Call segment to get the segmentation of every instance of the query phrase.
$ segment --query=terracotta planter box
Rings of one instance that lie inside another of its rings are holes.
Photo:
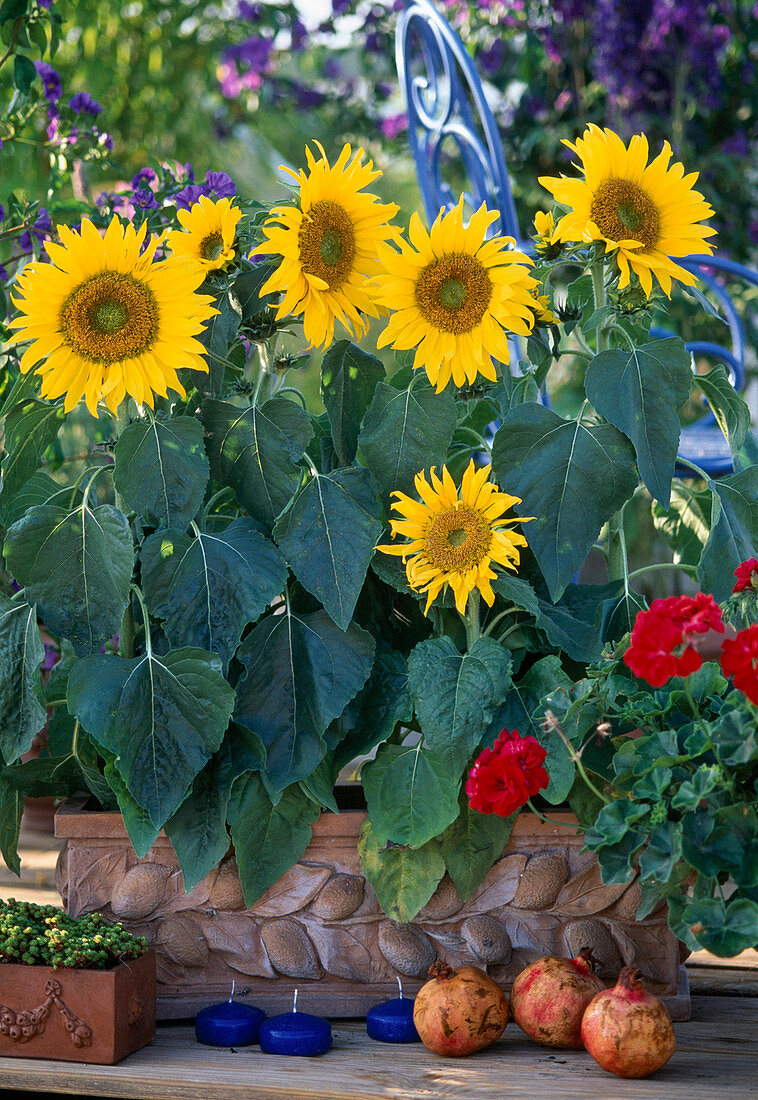
[[[59,1060],[111,1065],[150,1042],[155,1032],[156,977],[154,952],[107,970],[52,969],[47,967],[0,963],[0,1056]]]
[[[588,944],[605,966],[601,973],[611,984],[623,964],[639,964],[651,990],[662,996],[675,1020],[689,1018],[689,996],[677,942],[666,925],[665,909],[640,922],[633,919],[640,900],[638,885],[602,885],[594,855],[579,852],[584,841],[571,814],[555,814],[561,824],[548,824],[527,813],[520,814],[507,847],[471,899],[464,903],[447,876],[411,925],[399,926],[385,916],[360,868],[357,844],[365,812],[322,813],[304,856],[250,909],[245,908],[232,854],[187,895],[170,841],[162,834],[143,861],[137,859],[118,813],[82,811],[82,804],[68,803],[56,815],[56,835],[67,839],[58,868],[58,885],[68,911],[74,915],[97,910],[149,939],[157,954],[159,1018],[181,1018],[228,996],[234,979],[238,995],[272,1014],[290,1009],[293,987],[298,986],[301,1010],[335,1017],[364,1015],[370,1006],[397,993],[396,976],[400,974],[409,993],[417,991],[436,955],[456,966],[465,963],[483,966],[506,990],[523,967],[543,954],[574,954]]]

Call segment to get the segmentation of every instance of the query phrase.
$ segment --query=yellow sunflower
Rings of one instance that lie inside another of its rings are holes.
[[[534,222],[536,241],[536,246],[537,251],[546,251],[550,249],[555,245],[559,243],[559,238],[556,232],[555,222],[553,214],[549,212],[538,211],[535,215]]]
[[[653,274],[669,297],[673,278],[692,286],[697,278],[671,259],[696,254],[712,255],[713,249],[706,241],[716,230],[698,223],[715,213],[701,194],[693,189],[698,173],[685,175],[683,166],[677,162],[670,164],[673,150],[665,142],[661,153],[648,165],[649,147],[643,134],[633,136],[627,147],[617,134],[592,124],[575,143],[565,142],[581,159],[585,180],[543,176],[539,182],[548,189],[559,203],[572,209],[559,220],[556,235],[563,241],[600,241],[605,243],[606,252],[614,252],[621,272],[620,289],[629,285],[631,271],[635,272],[646,295],[651,296]]]
[[[154,392],[166,397],[169,388],[186,396],[176,372],[185,367],[208,372],[202,344],[195,338],[215,312],[211,297],[194,293],[204,276],[200,269],[175,259],[154,262],[155,240],[140,254],[146,231],[144,224],[137,233],[130,224],[124,229],[115,215],[103,237],[89,220],[83,220],[80,233],[58,225],[61,244],[45,244],[51,263],[29,263],[20,277],[14,304],[22,314],[10,323],[18,332],[19,342],[33,341],[20,360],[21,373],[27,373],[40,363],[35,372],[42,376],[41,396],[52,399],[65,395],[64,410],[69,412],[83,396],[93,416],[101,398],[114,413],[126,394],[152,407]]]
[[[414,589],[427,594],[425,614],[444,586],[449,585],[453,591],[457,610],[464,615],[469,594],[477,588],[487,604],[492,605],[495,597],[489,582],[498,575],[491,568],[492,563],[515,571],[520,561],[519,547],[528,545],[523,535],[508,528],[508,523],[527,522],[531,517],[504,516],[508,509],[521,502],[519,498],[500,492],[495,484],[488,479],[492,468],[488,465],[477,469],[472,459],[462,478],[460,498],[449,471],[443,465],[441,480],[432,468],[428,482],[423,471],[416,475],[415,484],[420,502],[398,491],[392,494],[396,499],[392,506],[404,519],[391,519],[392,537],[404,536],[411,541],[398,545],[381,545],[376,548],[385,553],[401,556],[405,564],[408,583]]]
[[[414,368],[423,368],[440,393],[452,377],[456,386],[473,383],[479,373],[494,382],[497,378],[492,357],[506,364],[509,360],[508,332],[526,336],[533,327],[536,304],[530,292],[537,284],[525,267],[533,262],[522,253],[508,249],[513,239],[502,237],[486,238],[487,228],[500,216],[482,206],[465,226],[462,202],[446,214],[441,211],[428,233],[417,214],[412,215],[409,232],[410,244],[402,241],[400,253],[386,246],[379,252],[384,271],[377,279],[379,304],[394,312],[378,341],[379,347],[390,345],[400,350],[415,348]]]
[[[189,260],[199,265],[204,273],[222,268],[234,259],[235,253],[233,245],[237,225],[242,213],[227,197],[215,202],[203,195],[189,210],[179,210],[177,216],[184,230],[171,230],[168,235],[168,244],[173,255]]]
[[[542,325],[559,324],[559,317],[551,311],[548,295],[535,294],[534,299],[536,304],[535,317],[535,324]]]
[[[388,223],[400,208],[395,204],[382,204],[376,196],[362,190],[381,175],[370,160],[364,165],[362,148],[353,157],[350,145],[345,145],[335,165],[331,167],[322,146],[316,144],[322,156],[317,161],[310,149],[306,148],[308,173],[288,170],[300,187],[300,206],[275,207],[264,227],[265,241],[253,250],[255,254],[281,255],[282,261],[261,290],[261,294],[285,292],[276,317],[303,314],[304,335],[312,346],[325,346],[333,339],[335,319],[339,319],[350,334],[361,336],[369,330],[364,316],[379,316],[369,278],[377,269],[377,253],[379,245],[396,237],[398,231]]]

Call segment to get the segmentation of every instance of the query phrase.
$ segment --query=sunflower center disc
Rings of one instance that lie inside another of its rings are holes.
[[[338,203],[324,200],[316,203],[303,215],[298,237],[300,259],[304,272],[324,280],[331,290],[338,287],[351,272],[355,255],[355,229],[350,216]]]
[[[153,345],[159,329],[158,306],[152,291],[145,282],[128,274],[105,270],[88,278],[73,289],[63,303],[59,318],[62,331],[69,346],[83,359],[100,363],[112,363],[139,356]]]
[[[416,304],[426,320],[438,330],[457,334],[471,331],[480,323],[489,305],[492,294],[492,284],[486,269],[474,256],[468,253],[452,253],[442,258],[434,261],[421,270],[416,282],[415,291]]]
[[[199,250],[201,258],[205,260],[215,261],[220,257],[224,249],[224,242],[221,234],[217,232],[207,235],[201,242]]]
[[[464,505],[436,514],[432,519],[426,532],[426,552],[436,566],[445,571],[463,571],[479,564],[488,554],[492,539],[492,530],[485,517],[475,510]]]
[[[633,239],[643,244],[643,251],[649,251],[656,245],[660,237],[660,216],[657,208],[648,195],[636,184],[631,181],[610,176],[600,184],[592,200],[590,211],[593,220],[605,238],[615,241],[627,239]]]
[[[95,309],[93,315],[93,323],[96,328],[105,333],[114,333],[120,331],[126,322],[127,316],[124,306],[116,301],[105,301]]]

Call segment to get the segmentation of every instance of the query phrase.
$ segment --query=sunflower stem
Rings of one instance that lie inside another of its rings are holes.
[[[607,302],[605,286],[605,263],[603,259],[590,264],[590,272],[592,280],[594,305],[595,310],[603,308]],[[597,330],[597,353],[607,349],[607,337],[605,325],[599,324]]]
[[[149,617],[148,612],[143,595],[140,589],[136,584],[131,584],[131,590],[136,596],[141,608],[143,619],[145,634],[145,643],[147,656],[151,659],[152,653],[151,636],[149,624]]]
[[[480,623],[480,597],[478,589],[473,589],[469,595],[466,612],[463,618],[466,631],[467,645],[467,651],[471,650],[481,634]]]

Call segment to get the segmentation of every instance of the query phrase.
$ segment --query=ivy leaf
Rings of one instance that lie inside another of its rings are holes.
[[[207,434],[207,445],[213,477],[222,485],[229,485],[234,491],[238,501],[251,515],[271,528],[280,512],[289,502],[300,483],[301,472],[296,463],[301,458],[312,435],[310,416],[297,404],[284,398],[274,398],[261,405],[242,409],[229,403],[210,399],[203,402],[201,418]]]
[[[386,743],[380,747],[374,760],[364,765],[360,775],[376,840],[381,845],[391,842],[418,848],[442,832],[458,814],[458,778],[453,778],[437,757],[420,743],[413,745],[395,745]]]
[[[420,848],[392,847],[382,848],[370,823],[367,819],[363,826],[358,847],[363,871],[374,890],[380,905],[388,917],[401,924],[410,922],[430,899],[446,870],[439,841],[433,839]]]
[[[736,898],[726,902],[721,898],[707,898],[694,901],[687,905],[684,915],[697,944],[719,957],[730,958],[758,945],[758,903],[746,898]]]
[[[228,806],[227,814],[246,905],[250,907],[294,864],[301,858],[311,838],[311,826],[320,813],[318,806],[296,785],[285,790],[276,805],[273,804],[258,773],[248,772],[234,782]]]
[[[325,731],[367,680],[373,663],[374,641],[370,635],[352,623],[346,632],[338,628],[324,611],[301,615],[287,608],[284,613],[267,617],[247,635],[236,655],[246,670],[237,686],[236,721],[259,735],[267,751],[266,774],[276,790],[281,790],[311,774],[326,753]]]
[[[136,421],[125,428],[115,447],[114,484],[126,502],[147,525],[158,527],[186,527],[196,514],[202,502],[209,476],[209,465],[203,443],[203,431],[200,422],[194,416],[183,416],[165,420]]]
[[[309,592],[317,597],[335,623],[345,631],[349,625],[382,527],[372,476],[366,469],[353,467],[315,475],[300,489],[292,502],[276,523],[273,534],[282,552],[299,581]]]
[[[98,649],[119,631],[122,616],[128,600],[134,557],[131,529],[123,513],[109,505],[90,508],[87,500],[71,510],[50,504],[33,507],[7,531],[4,552],[10,573],[24,586],[27,600],[36,604],[40,617],[53,632],[70,640],[77,654],[86,654]]]
[[[441,464],[452,439],[456,425],[456,409],[454,399],[447,393],[436,394],[424,380],[415,380],[413,385],[400,391],[382,381],[377,384],[372,402],[365,416],[358,443],[368,466],[376,478],[384,498],[392,491],[412,492],[415,475],[423,469]]]
[[[588,425],[563,420],[550,410],[537,404],[526,404],[509,411],[495,437],[492,455],[496,481],[509,492],[522,498],[521,513],[536,517],[525,530],[529,545],[536,557],[554,602],[559,599],[570,579],[580,567],[604,524],[634,492],[638,482],[631,443],[611,424]]]
[[[347,466],[355,460],[360,424],[373,396],[377,385],[385,376],[384,366],[379,359],[346,340],[334,342],[322,360],[321,369],[321,394],[328,414],[333,443],[341,465]]]
[[[35,735],[44,727],[47,715],[40,673],[40,665],[45,655],[36,620],[36,609],[27,604],[13,601],[0,594],[0,749],[6,763],[10,764],[30,748]]]
[[[478,638],[468,653],[460,654],[449,636],[422,641],[413,649],[408,660],[409,686],[426,744],[451,780],[458,781],[471,755],[478,747],[497,707],[504,701],[511,686],[511,655],[490,637]],[[392,836],[393,841],[402,842],[399,837]]]
[[[734,571],[741,562],[758,554],[758,467],[750,467],[744,471],[707,483],[712,495],[712,506],[710,532],[697,569],[697,577],[703,591],[711,593],[717,601],[726,600],[731,593],[734,581]]]
[[[723,364],[719,364],[706,374],[697,376],[696,383],[705,396],[721,430],[728,441],[733,457],[742,448],[751,425],[751,415],[749,407],[733,385]]]
[[[149,815],[155,827],[162,827],[183,801],[191,782],[222,743],[234,703],[234,693],[222,675],[220,658],[198,649],[188,648],[171,651],[162,658],[151,652],[132,660],[99,654],[80,661],[69,676],[68,696],[69,708],[89,734],[117,757],[117,766],[132,796]]]
[[[585,388],[588,398],[597,411],[631,440],[634,445],[640,474],[651,495],[667,509],[681,431],[677,410],[686,400],[692,383],[691,357],[683,341],[677,337],[653,341],[631,350],[612,349],[601,352],[590,363],[585,376]]]
[[[194,779],[189,793],[178,809],[166,823],[165,830],[177,856],[183,875],[184,889],[188,893],[224,858],[231,844],[226,825],[226,816],[233,778],[231,752],[222,745],[221,750],[214,755]]]
[[[509,839],[518,811],[505,819],[496,814],[482,814],[470,808],[465,792],[461,791],[459,815],[441,836],[441,848],[446,867],[462,899],[466,902],[478,887],[495,861],[499,858]]]
[[[646,880],[664,884],[668,882],[682,856],[682,826],[680,822],[668,821],[652,829],[647,845],[639,857],[640,877]]]
[[[179,529],[152,534],[145,542],[141,551],[142,581],[150,610],[164,621],[164,629],[172,646],[192,646],[219,654],[226,669],[239,643],[246,625],[257,620],[274,597],[283,591],[287,577],[287,569],[275,545],[261,533],[253,521],[240,517],[219,533],[199,532],[192,538]]]
[[[0,519],[7,527],[11,521],[9,512],[14,497],[36,472],[39,461],[45,451],[56,438],[64,418],[63,407],[32,398],[16,405],[7,415],[4,426],[6,456],[2,465],[2,488],[0,492]]]

